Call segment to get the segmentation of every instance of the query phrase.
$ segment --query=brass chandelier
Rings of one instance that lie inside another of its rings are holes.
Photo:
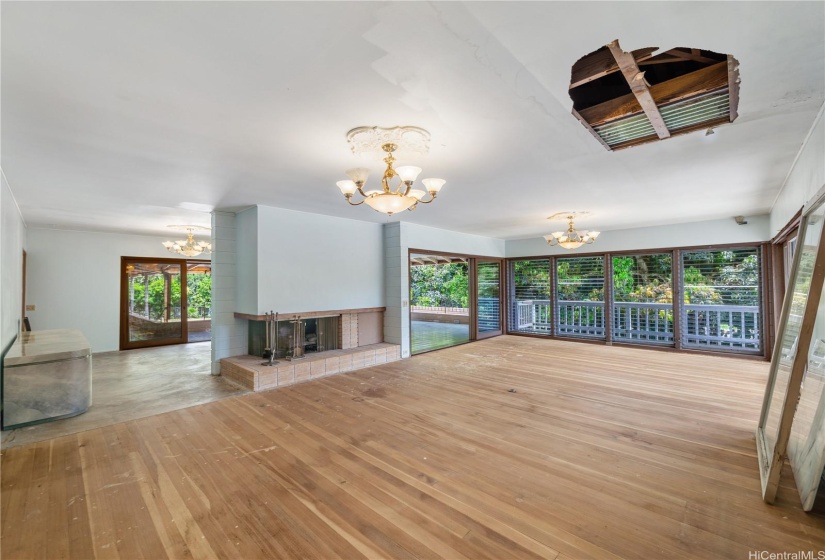
[[[187,240],[167,241],[162,242],[163,246],[172,253],[192,257],[202,254],[207,254],[211,253],[212,248],[210,243],[203,241],[196,241],[192,233],[196,230],[209,230],[199,226],[168,226],[173,228],[184,229],[187,231]]]
[[[575,214],[566,217],[570,226],[566,232],[560,231],[547,235],[543,236],[546,241],[550,246],[554,246],[558,245],[566,249],[572,250],[580,247],[586,244],[593,244],[600,234],[600,231],[586,231],[581,233],[574,229],[574,222]],[[556,216],[551,216],[550,219],[554,218]]]
[[[410,151],[421,154],[428,151],[429,132],[416,127],[396,127],[392,128],[368,127],[360,127],[350,131],[347,136],[352,146],[353,153],[365,154],[375,150],[377,144],[386,155],[383,159],[386,165],[381,182],[381,190],[364,190],[364,186],[370,173],[370,169],[360,167],[347,170],[346,173],[351,179],[336,182],[338,187],[349,204],[355,206],[365,203],[373,209],[389,215],[406,210],[414,211],[419,203],[427,204],[433,201],[446,181],[438,178],[429,178],[421,180],[425,190],[412,188],[414,183],[422,169],[414,166],[406,166],[394,167],[395,158],[393,154],[399,149],[399,144],[403,144],[404,151]],[[356,191],[363,197],[359,202],[352,202]]]

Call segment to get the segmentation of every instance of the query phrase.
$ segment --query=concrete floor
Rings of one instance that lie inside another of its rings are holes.
[[[93,356],[93,404],[87,412],[75,417],[17,429],[0,432],[0,447],[7,448],[163,413],[242,394],[248,392],[218,376],[210,376],[210,342],[187,344],[125,351],[100,353]]]

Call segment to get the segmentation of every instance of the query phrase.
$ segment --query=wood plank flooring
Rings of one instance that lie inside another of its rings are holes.
[[[788,468],[775,506],[762,503],[753,437],[768,369],[763,362],[504,336],[278,390],[240,396],[2,451],[1,497],[2,558],[318,558],[569,558],[748,558],[748,551],[825,551],[825,516],[803,512]]]

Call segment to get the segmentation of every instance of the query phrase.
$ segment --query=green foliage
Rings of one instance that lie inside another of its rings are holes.
[[[191,273],[187,275],[188,309],[188,317],[193,318],[200,317],[206,314],[202,311],[211,308],[211,275],[202,273]],[[165,316],[164,291],[165,283],[163,274],[154,274],[148,277],[148,297],[149,317],[154,320],[163,320]],[[131,307],[133,311],[142,314],[146,308],[147,289],[146,276],[135,276],[130,279],[133,296]],[[174,311],[181,306],[181,282],[180,275],[170,275],[169,280],[169,306],[172,319],[176,319],[180,316]]]
[[[411,276],[412,305],[430,307],[468,307],[469,290],[468,267],[467,263],[448,263],[450,264],[412,266],[410,270]]]
[[[187,276],[187,292],[188,318],[198,318],[206,315],[211,307],[211,275],[204,273],[189,273]]]

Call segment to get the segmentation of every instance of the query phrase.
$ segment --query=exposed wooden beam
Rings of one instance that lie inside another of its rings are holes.
[[[723,61],[715,64],[652,86],[649,89],[654,101],[659,105],[689,98],[696,95],[718,90],[727,86],[730,79],[729,63]],[[579,111],[579,115],[593,126],[598,126],[607,122],[641,112],[642,108],[635,94],[628,94]],[[730,100],[733,107],[733,99]]]
[[[701,55],[701,51],[698,49],[690,49],[690,53],[677,48],[666,51],[666,53],[686,60],[691,60],[708,64],[714,64],[720,61],[718,61]]]
[[[614,40],[607,46],[620,68],[631,89],[660,139],[667,138],[671,135],[651,94],[643,73],[639,68],[633,54],[623,51],[619,45],[618,40]]]
[[[661,55],[655,56],[641,61],[637,60],[638,66],[643,66],[659,64],[667,64],[677,62],[684,62],[684,59],[677,57]]]
[[[620,69],[615,59],[608,49],[602,48],[578,60],[573,66],[571,72],[571,83],[568,89],[571,89],[600,78],[611,73],[619,71]],[[637,62],[646,60],[652,57],[658,47],[652,47],[635,50],[631,53]]]

